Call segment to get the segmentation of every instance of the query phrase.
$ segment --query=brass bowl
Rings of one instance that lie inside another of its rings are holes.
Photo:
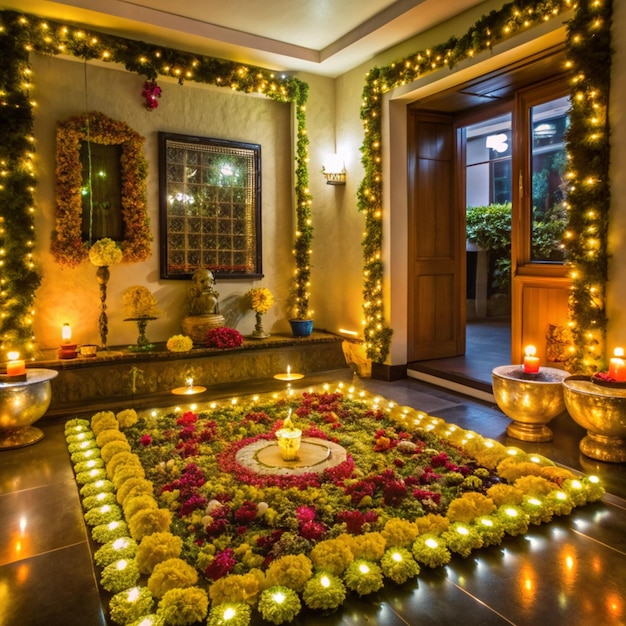
[[[41,430],[30,425],[44,415],[51,402],[51,387],[50,380],[58,375],[58,371],[45,369],[27,369],[26,380],[15,382],[0,383],[0,449],[20,447],[32,444],[43,438],[43,434]]]
[[[492,374],[492,388],[497,405],[503,413],[513,420],[506,431],[509,436],[523,441],[543,442],[552,440],[553,434],[547,425],[551,420],[565,410],[562,382],[569,374],[565,371],[554,368],[542,367],[538,374],[524,374],[520,365],[494,367]]]
[[[609,387],[596,384],[585,376],[571,376],[563,382],[564,398],[567,410],[574,421],[587,430],[587,434],[580,442],[579,449],[585,455],[594,459],[611,462],[626,462],[626,389]]]

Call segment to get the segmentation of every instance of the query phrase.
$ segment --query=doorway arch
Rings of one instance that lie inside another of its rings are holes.
[[[404,85],[385,94],[383,102],[382,139],[383,151],[383,180],[393,180],[394,184],[383,187],[383,256],[385,271],[385,296],[390,305],[390,325],[394,332],[390,346],[389,359],[392,368],[406,367],[408,360],[408,298],[407,291],[408,279],[408,167],[409,150],[408,143],[408,105],[417,102],[438,102],[446,93],[451,103],[454,98],[474,98],[476,104],[486,96],[482,94],[460,92],[459,88],[464,85],[481,83],[485,77],[507,77],[507,68],[520,67],[529,59],[542,57],[563,49],[566,35],[565,26],[548,23],[529,32],[495,46],[493,50],[462,63],[452,71],[441,77],[436,74],[426,76],[410,85]]]

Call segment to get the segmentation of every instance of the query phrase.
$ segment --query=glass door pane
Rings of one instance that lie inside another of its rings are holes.
[[[564,138],[569,122],[568,112],[570,108],[569,97],[561,97],[530,108],[530,155],[532,199],[531,204],[531,262],[551,262],[562,263],[564,259],[564,251],[561,243],[566,224],[566,217],[564,205],[565,193],[565,174],[567,161]]]

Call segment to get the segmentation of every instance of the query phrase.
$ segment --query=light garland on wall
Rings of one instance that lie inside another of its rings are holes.
[[[567,200],[568,224],[565,241],[571,281],[569,304],[569,323],[573,339],[572,352],[567,364],[569,372],[592,373],[606,369],[606,331],[607,323],[605,302],[608,273],[607,237],[610,206],[609,160],[610,154],[608,108],[611,64],[611,22],[612,6],[610,0],[589,0],[581,3],[569,25],[567,38],[568,48],[568,62],[574,73],[571,86],[570,126],[566,138],[569,159]]]
[[[0,348],[3,352],[20,351],[23,358],[33,354],[33,343],[32,323],[34,314],[34,297],[41,280],[40,274],[34,263],[32,252],[35,240],[34,211],[34,190],[36,183],[34,169],[33,109],[35,105],[30,96],[31,79],[27,48],[21,33],[22,29],[14,22],[0,24],[0,40],[2,47],[2,71],[0,75],[0,315]]]
[[[33,263],[31,250],[34,245],[34,169],[33,104],[29,98],[30,86],[28,56],[31,51],[47,55],[65,54],[81,58],[122,64],[129,71],[155,81],[158,76],[175,77],[181,85],[186,81],[210,84],[246,93],[258,93],[278,102],[290,103],[294,106],[297,126],[295,153],[295,210],[296,218],[293,254],[296,268],[292,293],[296,317],[307,317],[310,293],[310,258],[313,233],[311,206],[312,199],[308,187],[308,136],[306,130],[306,104],[309,85],[294,77],[278,77],[270,70],[190,53],[86,30],[10,11],[1,11],[0,16],[0,51],[3,62],[3,70],[0,76],[0,109],[2,185],[0,199],[0,302],[2,309],[0,324],[0,348],[22,349],[32,355],[34,349],[32,333],[32,306],[41,278]]]
[[[591,372],[601,368],[604,358],[604,339],[606,334],[605,287],[607,272],[606,234],[609,204],[608,177],[609,153],[607,107],[611,61],[610,38],[611,0],[519,0],[480,18],[461,39],[454,37],[430,49],[420,51],[385,67],[373,69],[368,73],[362,95],[361,116],[364,128],[364,139],[361,150],[365,174],[358,191],[358,208],[365,216],[365,234],[362,242],[364,263],[363,307],[365,344],[368,357],[382,364],[389,354],[392,331],[385,320],[383,296],[384,266],[382,259],[383,224],[382,199],[382,148],[381,125],[383,94],[399,86],[413,82],[424,75],[457,64],[528,28],[553,19],[566,11],[574,9],[574,16],[568,25],[568,59],[575,78],[572,87],[572,122],[567,137],[567,148],[572,163],[568,201],[570,228],[566,242],[572,281],[569,313],[574,343],[572,357],[568,365],[571,371]]]

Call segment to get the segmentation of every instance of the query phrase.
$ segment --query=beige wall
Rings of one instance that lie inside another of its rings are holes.
[[[190,83],[180,86],[172,80],[159,79],[163,94],[158,108],[148,113],[142,106],[141,91],[144,79],[109,65],[86,65],[79,61],[33,55],[32,61],[38,106],[35,124],[39,184],[37,188],[37,259],[44,275],[36,300],[35,335],[40,348],[56,347],[59,343],[61,324],[70,322],[78,343],[98,342],[99,292],[95,277],[95,267],[86,260],[76,269],[62,269],[50,256],[50,234],[54,226],[55,123],[88,110],[99,110],[114,119],[124,121],[146,138],[145,153],[149,162],[148,205],[154,239],[151,258],[141,263],[112,266],[108,291],[109,345],[122,345],[136,341],[137,330],[134,324],[125,322],[121,304],[123,290],[132,285],[144,285],[155,294],[164,315],[148,325],[148,338],[153,341],[163,341],[179,330],[189,281],[160,280],[159,275],[159,244],[157,131],[162,131],[228,139],[261,144],[262,166],[263,280],[255,283],[249,280],[220,280],[217,285],[223,310],[228,307],[228,321],[246,335],[254,327],[252,311],[239,311],[240,297],[252,286],[264,285],[274,293],[277,303],[265,317],[265,328],[275,331],[288,331],[287,299],[293,273],[292,245],[294,228],[293,209],[293,141],[291,105],[275,102],[266,98]],[[330,80],[317,78],[311,126],[323,128],[322,134],[332,131],[331,110],[318,105]]]
[[[73,325],[77,342],[97,342],[98,292],[94,268],[87,261],[75,270],[62,270],[49,255],[50,233],[54,225],[54,126],[56,121],[83,112],[86,106],[126,122],[147,138],[146,154],[150,162],[149,205],[154,237],[152,258],[143,263],[113,267],[109,292],[110,344],[133,343],[137,331],[122,319],[121,294],[126,287],[140,283],[153,291],[166,314],[147,328],[150,340],[162,341],[179,330],[187,283],[159,280],[158,237],[157,130],[227,138],[262,144],[263,174],[263,234],[264,280],[257,283],[271,288],[278,301],[266,317],[268,329],[288,332],[287,298],[294,267],[291,249],[293,237],[293,131],[290,107],[260,97],[189,83],[181,87],[173,81],[158,79],[164,90],[159,107],[148,114],[141,105],[142,78],[114,67],[87,64],[87,106],[85,102],[85,68],[83,62],[33,55],[35,97],[39,104],[35,128],[39,174],[37,205],[38,258],[44,277],[36,299],[35,335],[41,347],[55,347],[59,341],[61,324],[67,320]],[[364,221],[356,206],[356,193],[363,174],[360,150],[363,134],[360,112],[362,91],[368,68],[387,64],[416,51],[447,40],[452,35],[462,36],[482,14],[502,6],[501,0],[494,0],[377,56],[360,67],[334,80],[312,75],[298,76],[310,85],[308,111],[310,189],[313,196],[314,239],[312,249],[311,303],[316,327],[338,332],[340,328],[360,330],[362,317],[362,262],[361,243]],[[608,299],[609,343],[626,344],[626,292],[619,280],[626,270],[626,248],[622,234],[626,231],[626,187],[625,162],[626,126],[622,104],[626,98],[626,47],[620,34],[626,32],[626,6],[614,1],[614,73],[611,116],[612,124],[613,204],[609,245],[612,253]],[[335,151],[346,161],[347,181],[345,188],[326,185],[320,171],[325,158]],[[389,95],[401,111],[413,92],[455,73],[446,70]],[[386,224],[387,271],[404,271],[404,260],[389,232],[399,232]],[[253,283],[246,281],[218,281],[221,301],[235,302]],[[394,323],[406,316],[401,292],[405,284],[386,292],[389,319]],[[402,176],[391,168],[384,185],[387,199],[391,189],[402,197]],[[396,325],[393,345],[394,363],[402,363],[404,331]],[[252,330],[254,319],[248,310],[232,323],[244,334]]]

